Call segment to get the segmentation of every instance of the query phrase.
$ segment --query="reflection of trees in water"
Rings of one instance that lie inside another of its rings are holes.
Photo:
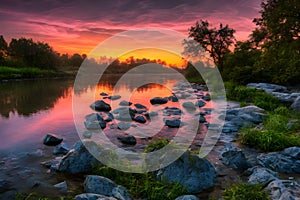
[[[0,83],[0,114],[4,117],[8,118],[10,112],[16,112],[20,115],[29,116],[32,114],[42,110],[46,110],[53,107],[56,101],[61,97],[65,97],[70,94],[71,90],[67,90],[74,84],[72,80],[51,79],[53,80],[40,80],[28,81],[12,82]]]

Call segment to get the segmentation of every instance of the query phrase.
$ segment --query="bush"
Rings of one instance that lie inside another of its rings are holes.
[[[225,193],[223,197],[224,200],[270,200],[270,197],[269,197],[267,192],[263,190],[262,186],[259,184],[254,185],[248,184],[237,184],[239,185],[234,185],[229,188],[225,190]]]
[[[299,137],[288,130],[288,128],[286,125],[288,121],[288,117],[282,115],[274,114],[270,114],[264,123],[264,129],[261,130],[248,128],[243,130],[240,136],[242,144],[247,144],[251,146],[259,148],[265,151],[278,151],[293,146],[300,146],[300,137]],[[281,110],[278,109],[277,112]]]
[[[230,82],[226,82],[225,85],[227,98],[230,100],[233,100],[245,103],[252,103],[255,105],[268,111],[272,111],[277,108],[283,105],[277,98],[273,96],[262,91],[256,90],[258,89],[249,88],[242,86],[237,85],[234,83]]]
[[[159,139],[151,141],[146,147],[144,151],[146,153],[155,151],[160,149],[167,145],[168,145],[169,141],[168,139],[163,138],[159,138]]]

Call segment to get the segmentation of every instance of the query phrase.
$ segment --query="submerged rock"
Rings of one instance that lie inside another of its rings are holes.
[[[137,142],[135,137],[130,135],[119,135],[118,134],[117,139],[121,141],[122,143],[131,145],[135,145]]]
[[[108,99],[115,100],[120,99],[122,97],[119,95],[112,95],[114,96],[109,96]]]
[[[55,146],[59,144],[63,141],[63,138],[60,137],[54,134],[47,134],[43,140],[43,144],[49,146]]]
[[[155,104],[166,104],[168,102],[168,98],[156,97],[154,99],[153,97],[150,101],[150,102],[152,105]]]
[[[201,107],[205,106],[207,104],[203,101],[199,100],[196,102],[196,106]]]
[[[165,125],[166,125],[171,128],[179,128],[181,124],[181,121],[178,119],[166,119],[165,121]]]
[[[119,122],[117,125],[120,130],[126,130],[130,128],[131,127],[131,123],[127,122]]]
[[[189,102],[184,102],[182,105],[185,109],[190,110],[196,110],[196,108],[194,104],[195,103]]]
[[[123,100],[118,104],[121,106],[128,106],[132,105],[132,102],[126,101],[127,100]]]
[[[138,104],[134,104],[135,107],[139,109],[143,109],[148,110],[147,107],[141,104],[137,103]]]
[[[136,116],[133,120],[139,123],[146,123],[146,121],[145,117],[140,115],[141,116]]]
[[[111,110],[111,106],[102,100],[98,100],[96,101],[90,105],[91,108],[97,111],[109,111]]]
[[[180,158],[166,167],[162,169],[158,172],[158,178],[171,182],[179,183],[186,188],[189,193],[199,193],[206,189],[210,188],[210,187],[214,186],[216,176],[216,172],[214,166],[207,160],[196,155],[192,155],[188,153],[184,153]]]

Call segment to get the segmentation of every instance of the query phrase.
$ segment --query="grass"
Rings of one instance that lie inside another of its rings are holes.
[[[259,184],[252,185],[250,184],[237,184],[239,185],[234,185],[225,190],[225,192],[223,198],[225,200],[271,200],[267,192],[263,190],[262,186]]]
[[[281,106],[283,106],[283,104],[275,97],[262,91],[252,88],[248,88],[244,86],[237,85],[233,83],[229,82],[226,82],[225,85],[227,98],[230,100],[234,100],[237,101],[242,102],[243,106],[249,103],[252,103],[257,106],[266,110],[267,111],[272,111]]]
[[[146,147],[144,151],[146,153],[156,151],[160,149],[169,144],[169,140],[164,138],[160,138],[155,140],[154,140],[149,143]]]
[[[42,197],[39,195],[35,193],[25,194],[17,193],[15,199],[18,200],[55,200],[53,199],[60,200],[70,200],[74,199],[74,196],[70,195],[57,197],[58,198]]]
[[[2,66],[0,66],[0,80],[7,79],[18,79],[37,78],[44,78],[61,76],[65,75],[65,73],[52,70],[48,70],[36,68],[17,68]]]
[[[260,129],[247,128],[242,130],[240,137],[242,143],[258,148],[265,151],[279,151],[289,147],[296,146],[300,146],[300,125],[298,122],[290,128],[288,128],[287,124],[290,119],[300,119],[299,115],[291,111],[285,107],[280,107],[271,112],[268,116],[263,123],[264,127]]]
[[[105,166],[96,166],[93,171],[95,174],[106,177],[116,182],[116,183],[125,187],[128,189],[133,198],[137,199],[141,198],[145,198],[149,200],[155,200],[159,199],[172,200],[181,195],[187,194],[186,190],[178,183],[169,183],[162,181],[156,179],[156,173],[154,172],[141,174],[129,173],[122,172]]]

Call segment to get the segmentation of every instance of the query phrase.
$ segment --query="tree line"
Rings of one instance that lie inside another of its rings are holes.
[[[31,39],[21,38],[17,39],[13,38],[8,45],[2,34],[0,37],[0,65],[11,67],[31,67],[43,69],[58,69],[63,66],[69,66],[74,68],[78,68],[86,57],[86,54],[81,55],[76,53],[72,55],[64,54],[60,54],[52,49],[47,43],[41,42],[35,42]]]
[[[256,25],[256,27],[249,36],[249,39],[245,41],[236,41],[234,36],[235,30],[229,27],[228,25],[224,26],[220,24],[219,28],[215,28],[211,27],[208,21],[201,20],[189,29],[189,37],[198,43],[204,50],[208,52],[215,62],[219,69],[224,80],[244,84],[250,82],[267,82],[281,84],[299,84],[300,76],[300,11],[300,0],[268,0],[261,3],[260,17],[252,20]],[[230,52],[230,46],[234,44],[234,50]],[[186,73],[193,74],[189,73],[190,67]]]

